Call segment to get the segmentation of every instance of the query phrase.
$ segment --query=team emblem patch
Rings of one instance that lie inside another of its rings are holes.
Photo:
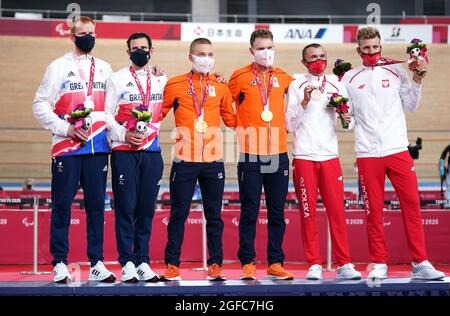
[[[279,84],[278,79],[275,77],[273,77],[273,87],[277,87],[276,88],[280,87]]]
[[[216,95],[215,87],[213,86],[209,86],[209,96],[211,97],[215,97]]]

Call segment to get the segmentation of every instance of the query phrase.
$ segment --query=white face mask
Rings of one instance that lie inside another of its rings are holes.
[[[266,49],[262,50],[253,50],[255,54],[254,55],[255,62],[262,66],[267,67],[272,66],[274,62],[274,55],[275,53],[273,49]]]
[[[200,73],[204,73],[205,74],[210,72],[214,65],[214,59],[213,57],[205,56],[198,56],[192,55],[193,62],[193,66],[194,70]]]

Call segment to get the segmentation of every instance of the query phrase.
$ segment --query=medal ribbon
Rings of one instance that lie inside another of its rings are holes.
[[[92,95],[93,84],[94,80],[95,68],[95,62],[93,57],[91,57],[91,61],[90,72],[87,90],[87,94],[84,88],[83,91],[85,93],[86,99],[90,96]],[[75,56],[74,55],[75,62],[77,66],[80,79],[85,82],[84,73],[83,73],[81,65],[77,57]]]
[[[321,85],[319,88],[319,91],[322,93],[324,93],[325,89],[326,81],[327,83],[326,76],[324,75]]]
[[[404,60],[397,60],[389,58],[383,57],[381,57],[378,63],[374,65],[368,66],[371,67],[382,66],[401,63],[407,62]]]
[[[144,91],[140,81],[137,76],[136,72],[132,66],[130,66],[130,71],[135,81],[142,99],[143,104],[146,109],[148,109],[150,104],[151,88],[151,84],[150,71],[146,70],[147,80],[147,93],[144,93]]]
[[[188,76],[189,90],[190,93],[194,104],[197,116],[197,119],[202,120],[203,120],[204,116],[204,107],[209,89],[210,82],[209,79],[209,74],[206,74],[206,83],[202,96],[201,104],[199,105],[198,99],[195,90],[192,77],[193,77],[193,75],[191,71]]]
[[[261,81],[258,75],[255,64],[253,62],[253,65],[252,70],[255,77],[256,82],[258,86],[263,106],[264,110],[268,110],[269,109],[267,105],[272,88],[273,84],[273,73],[274,72],[270,71],[270,75],[269,82],[267,89],[267,96],[264,92]]]

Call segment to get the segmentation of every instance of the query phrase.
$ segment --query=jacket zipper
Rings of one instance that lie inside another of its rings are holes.
[[[200,111],[202,111],[203,109],[203,113],[204,115],[204,105],[202,105],[203,96],[202,79],[202,75],[200,72],[200,104],[201,108]],[[200,162],[204,161],[203,160],[204,143],[204,133],[202,133],[201,149],[200,156]],[[194,130],[194,134],[195,136],[195,132]],[[195,94],[195,91],[194,92]],[[203,118],[204,120],[204,117]]]
[[[269,120],[268,124],[268,128],[269,146],[268,151],[269,157],[271,154],[271,123]],[[266,105],[268,102],[270,106],[269,100],[269,96],[267,94],[266,79],[265,72],[263,72],[264,86],[266,89],[267,100]],[[270,111],[270,108],[269,109]]]

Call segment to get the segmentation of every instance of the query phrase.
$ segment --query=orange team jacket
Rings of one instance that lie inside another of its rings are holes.
[[[229,81],[229,87],[236,105],[236,126],[235,130],[239,140],[240,148],[240,152],[255,155],[271,155],[285,153],[287,152],[287,133],[285,129],[285,120],[284,101],[285,93],[287,93],[290,82],[295,79],[280,68],[272,68],[273,74],[273,84],[269,99],[269,104],[270,110],[273,114],[273,118],[271,122],[264,122],[261,117],[263,109],[263,105],[259,89],[252,69],[253,63],[235,71],[232,75]],[[263,91],[267,96],[267,88],[269,83],[270,75],[268,71],[264,74],[257,67],[257,72],[263,87]]]
[[[220,127],[221,116],[226,126],[231,128],[235,128],[236,122],[236,117],[232,105],[233,102],[231,94],[227,85],[216,81],[216,76],[209,74],[209,87],[208,92],[204,106],[204,120],[208,125],[206,133],[200,133],[195,130],[195,124],[197,121],[197,114],[193,100],[189,90],[188,73],[172,77],[167,83],[164,90],[162,113],[163,120],[173,106],[177,132],[174,156],[179,159],[190,162],[211,162],[223,159],[223,136]],[[202,96],[206,86],[206,75],[194,72],[192,77],[195,91],[198,101],[200,107],[202,100]]]

